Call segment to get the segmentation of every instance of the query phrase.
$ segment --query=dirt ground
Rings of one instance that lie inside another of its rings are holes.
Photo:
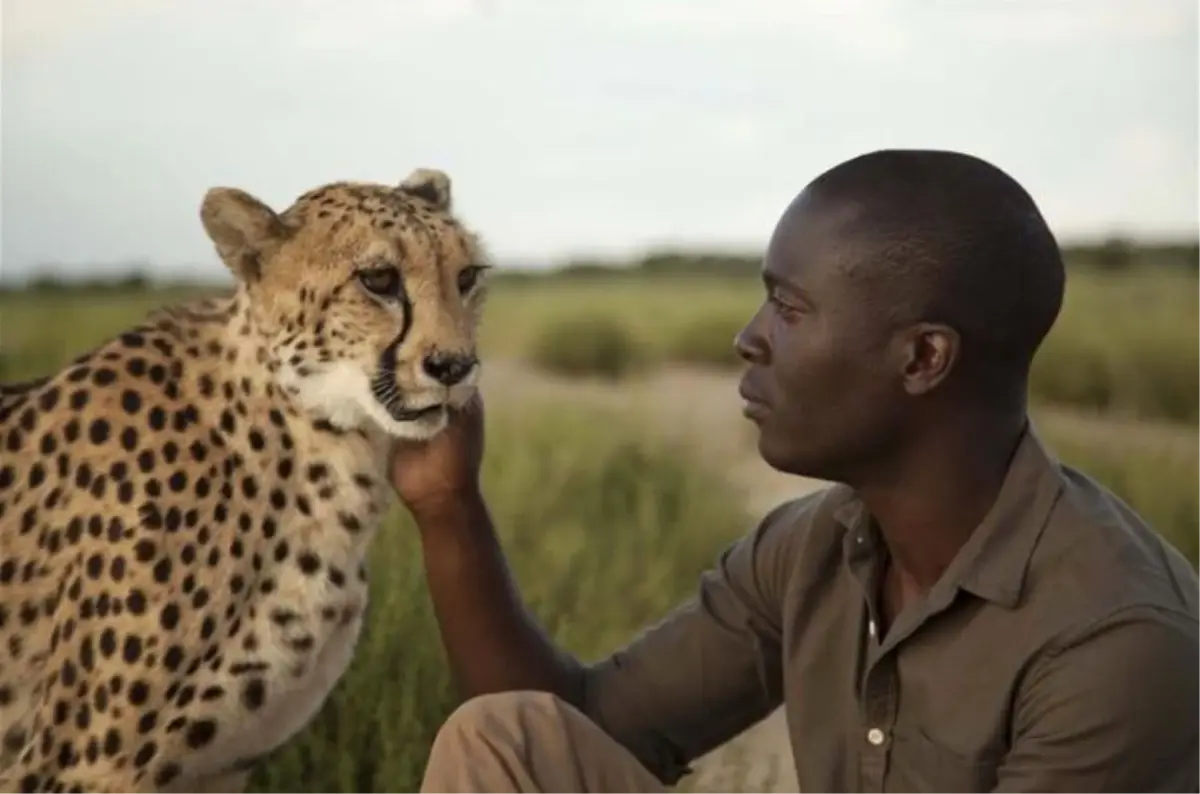
[[[515,361],[492,361],[488,363],[482,386],[486,400],[505,401],[531,395],[575,400],[635,412],[654,411],[657,426],[665,433],[688,433],[714,455],[730,460],[730,478],[745,494],[746,506],[752,521],[779,502],[809,492],[823,483],[782,474],[769,468],[756,454],[751,427],[741,414],[735,376],[670,368],[618,386],[600,382],[551,378]],[[783,712],[779,710],[732,741],[708,754],[695,764],[696,773],[680,786],[686,790],[705,792],[730,791],[781,792],[798,790]]]

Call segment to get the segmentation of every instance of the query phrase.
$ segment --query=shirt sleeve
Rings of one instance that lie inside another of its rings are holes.
[[[688,772],[688,763],[767,716],[781,701],[781,645],[782,583],[776,580],[785,568],[777,557],[786,538],[805,531],[804,511],[796,509],[805,498],[777,506],[749,534],[722,551],[713,568],[702,574],[696,593],[618,652],[586,669],[583,687],[583,711],[632,752],[657,777],[670,786]]]
[[[1194,791],[1198,790],[1198,668],[1200,661],[1196,617],[1143,609],[1129,612],[1104,620],[1053,653],[1036,666],[1016,700],[1012,747],[999,772],[997,792],[1087,791],[1092,792],[1123,792]]]

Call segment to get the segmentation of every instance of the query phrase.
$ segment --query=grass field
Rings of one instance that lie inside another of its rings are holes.
[[[529,357],[558,372],[605,374],[616,377],[667,361],[713,366],[735,366],[731,340],[763,298],[758,280],[745,277],[697,277],[629,275],[592,279],[555,278],[497,283],[493,288],[485,317],[483,346],[486,356]],[[1036,361],[1031,391],[1037,401],[1074,406],[1086,410],[1196,424],[1200,407],[1200,305],[1195,271],[1144,268],[1108,273],[1077,268],[1070,274],[1063,313]],[[70,357],[83,346],[111,334],[145,310],[187,294],[171,289],[161,292],[93,294],[0,295],[0,378],[22,377]]]
[[[591,404],[538,385],[490,411],[486,488],[523,592],[556,638],[587,659],[608,652],[692,590],[697,572],[712,562],[720,547],[751,525],[746,493],[727,476],[732,464],[661,431],[664,414],[634,410],[622,396],[653,377],[663,363],[704,366],[704,389],[732,390],[729,363],[733,335],[762,299],[758,285],[751,279],[627,277],[597,280],[497,281],[488,305],[483,354],[575,383],[580,375],[600,375],[598,390],[609,398]],[[1034,385],[1037,419],[1053,448],[1129,502],[1197,565],[1198,496],[1197,405],[1197,281],[1194,274],[1073,272],[1064,314],[1039,360]],[[414,790],[430,739],[453,703],[420,569],[417,542],[405,516],[397,510],[374,550],[371,608],[366,636],[349,674],[314,724],[254,777],[255,788],[262,791]],[[11,380],[45,373],[134,321],[147,311],[183,292],[12,294],[0,296],[0,379]],[[740,455],[753,455],[736,415],[730,433],[743,432]],[[659,398],[671,415],[670,399],[696,401],[694,392]],[[717,431],[716,424],[703,424],[706,442]]]
[[[707,365],[737,365],[732,352],[733,337],[762,300],[762,289],[753,279],[696,279],[631,277],[598,283],[564,281],[506,287],[489,308],[486,341],[491,352],[508,355],[536,354],[549,366],[562,371],[585,369],[592,360],[602,372],[632,371],[665,359]],[[1036,361],[1031,387],[1036,400],[1134,416],[1195,423],[1200,402],[1200,345],[1197,338],[1198,308],[1197,279],[1193,273],[1164,271],[1107,273],[1076,271],[1070,275],[1063,313]],[[624,369],[613,362],[618,355],[626,356]]]

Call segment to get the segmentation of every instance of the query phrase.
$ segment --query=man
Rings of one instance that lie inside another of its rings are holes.
[[[1030,196],[1008,175],[976,157],[944,151],[880,151],[844,162],[811,182],[786,209],[769,242],[764,262],[765,301],[736,340],[748,368],[740,387],[765,460],[777,469],[838,484],[776,507],[701,578],[697,595],[602,663],[585,666],[551,643],[522,605],[497,542],[477,477],[483,446],[483,407],[460,416],[436,442],[397,450],[392,480],[420,528],[430,590],[454,677],[467,702],[446,723],[433,746],[424,786],[429,791],[650,791],[678,781],[690,762],[784,704],[801,790],[1198,791],[1197,582],[1191,566],[1109,491],[1050,456],[1027,419],[1029,362],[1060,311],[1065,275],[1057,244]]]

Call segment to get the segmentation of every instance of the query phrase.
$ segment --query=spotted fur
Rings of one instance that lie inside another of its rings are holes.
[[[163,309],[48,377],[0,390],[0,791],[187,791],[239,789],[253,763],[301,729],[317,711],[351,660],[368,599],[365,554],[391,495],[385,472],[387,444],[396,437],[427,438],[445,426],[446,406],[464,404],[476,388],[475,336],[483,301],[485,260],[478,241],[454,216],[447,175],[422,168],[397,186],[341,182],[311,190],[280,214],[242,190],[209,190],[200,209],[203,226],[237,283],[230,296]]]

